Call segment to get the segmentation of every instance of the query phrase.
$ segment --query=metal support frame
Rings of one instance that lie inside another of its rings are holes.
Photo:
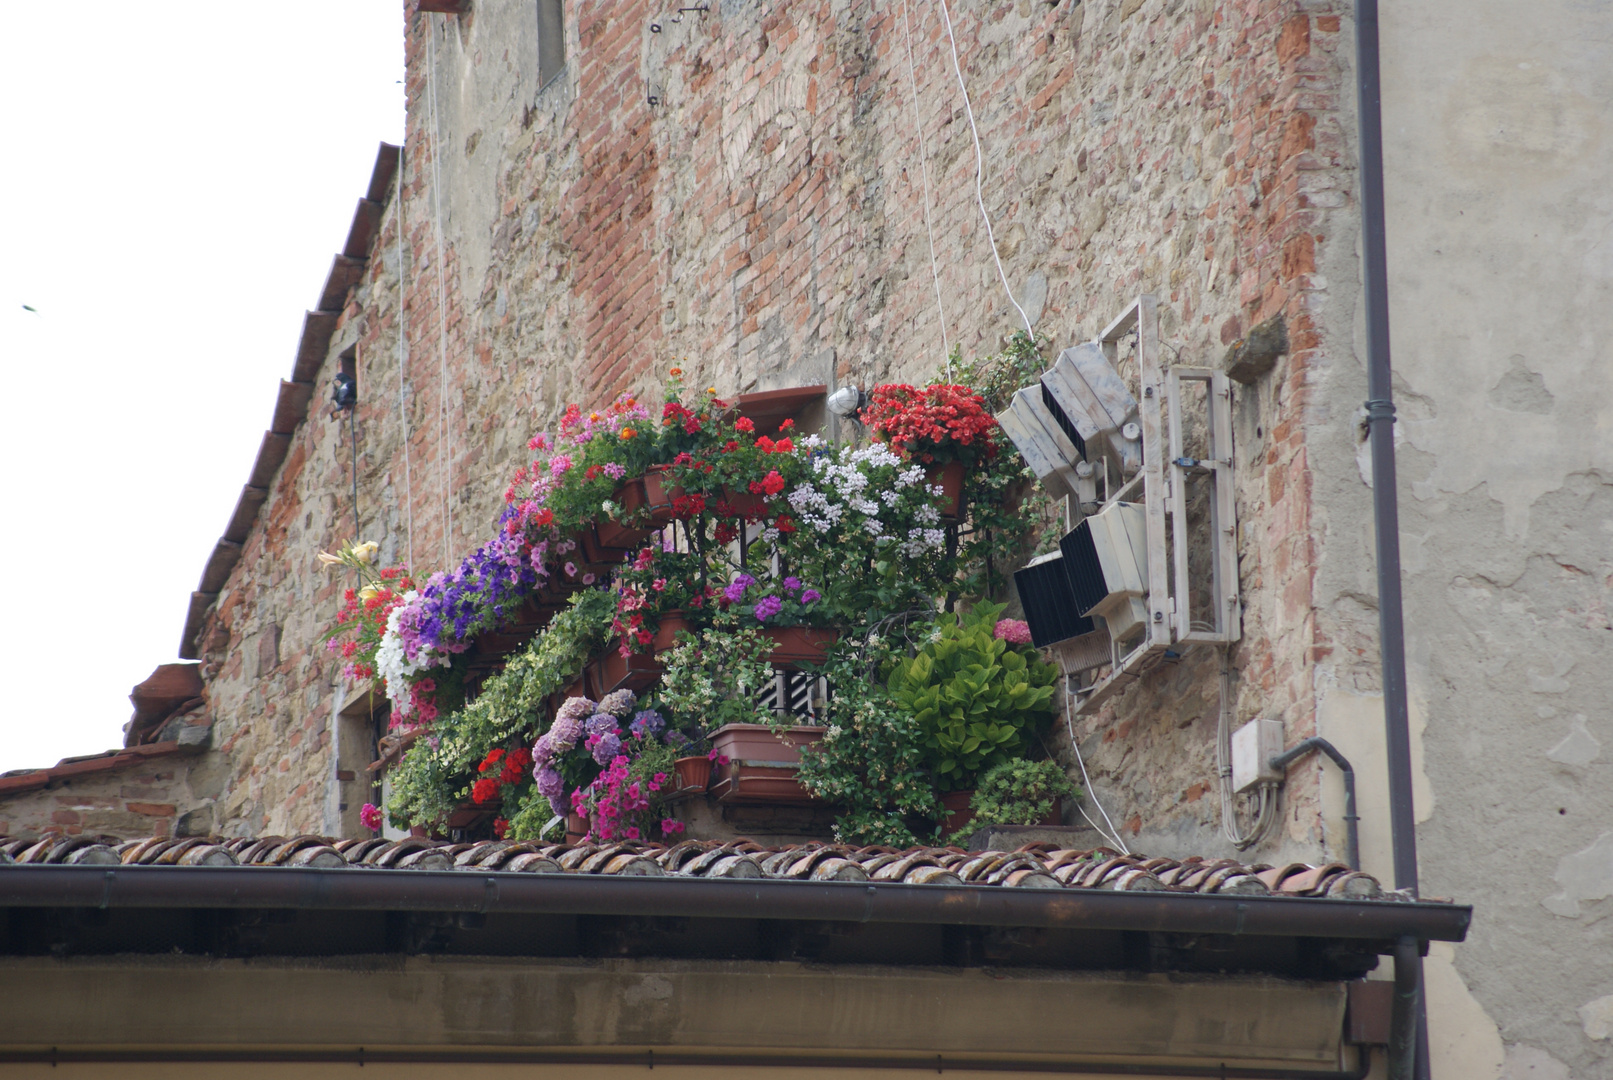
[[[1110,672],[1077,692],[1076,714],[1090,713],[1161,660],[1173,645],[1224,644],[1238,640],[1242,633],[1237,564],[1231,405],[1231,385],[1224,373],[1207,368],[1185,367],[1165,368],[1159,359],[1157,299],[1143,293],[1103,330],[1097,340],[1111,364],[1117,366],[1120,341],[1135,330],[1139,383],[1139,418],[1142,431],[1143,469],[1114,489],[1109,486],[1108,466],[1101,462],[1104,498],[1097,506],[1097,512],[1120,501],[1142,501],[1145,512],[1149,585],[1146,599],[1149,622],[1141,641],[1122,654],[1119,642],[1110,641]],[[1190,588],[1185,486],[1186,474],[1195,471],[1209,474],[1213,485],[1211,512],[1213,631],[1194,630],[1187,600]],[[1183,464],[1181,382],[1204,381],[1208,390],[1209,459]],[[1079,504],[1071,505],[1070,528],[1086,516]],[[1167,553],[1167,517],[1171,523],[1171,551]]]
[[[1172,520],[1172,551],[1175,575],[1174,606],[1176,641],[1193,644],[1225,644],[1239,640],[1241,628],[1237,562],[1230,379],[1217,369],[1194,367],[1171,367],[1166,374],[1170,452],[1168,466],[1171,472],[1169,514]],[[1210,542],[1212,550],[1212,630],[1194,630],[1190,606],[1186,496],[1186,479],[1193,474],[1207,475],[1212,485],[1210,508]],[[1205,383],[1207,398],[1208,458],[1191,460],[1184,456],[1182,385],[1185,381]]]

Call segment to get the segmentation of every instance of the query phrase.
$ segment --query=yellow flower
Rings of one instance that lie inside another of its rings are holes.
[[[367,585],[359,590],[358,596],[361,601],[367,602],[378,594],[378,587],[374,585]]]
[[[706,392],[710,395],[715,396],[717,392],[716,387],[708,387]]]
[[[380,546],[375,542],[364,542],[353,547],[352,552],[354,558],[359,562],[367,565],[374,563]]]
[[[317,557],[322,566],[326,568],[343,565],[343,561],[339,556],[335,556],[323,551],[318,551]]]
[[[634,438],[636,434],[635,430],[629,427],[623,427],[619,433],[621,439],[626,440]]]
[[[596,412],[592,412],[588,415],[591,422],[598,422],[600,419],[600,414]]]

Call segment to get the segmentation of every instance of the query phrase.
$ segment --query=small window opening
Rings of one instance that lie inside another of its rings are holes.
[[[540,88],[545,87],[563,72],[565,64],[564,26],[562,0],[537,0],[537,11],[539,62],[538,73]]]

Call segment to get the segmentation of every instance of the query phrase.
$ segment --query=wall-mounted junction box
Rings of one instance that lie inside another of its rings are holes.
[[[1262,782],[1280,782],[1283,778],[1282,773],[1271,768],[1270,760],[1283,752],[1283,730],[1280,720],[1254,719],[1232,734],[1232,775],[1234,792],[1242,792]]]

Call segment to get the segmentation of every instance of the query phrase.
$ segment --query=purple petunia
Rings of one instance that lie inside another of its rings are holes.
[[[769,595],[758,600],[754,606],[754,613],[758,621],[765,621],[779,614],[783,606],[783,601],[777,596]]]
[[[723,590],[723,594],[730,603],[737,603],[742,599],[747,589],[756,582],[754,577],[743,573],[736,576],[727,587]]]

